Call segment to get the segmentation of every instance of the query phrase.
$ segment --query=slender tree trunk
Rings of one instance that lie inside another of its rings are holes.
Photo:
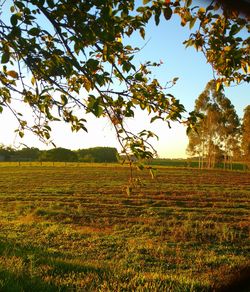
[[[212,166],[212,146],[211,137],[209,141],[208,156],[208,168],[211,168]]]
[[[233,170],[233,156],[231,152],[230,159],[230,169]]]
[[[212,168],[216,167],[215,166],[215,145],[213,145],[213,155],[212,164]]]
[[[204,166],[204,141],[202,141],[202,154],[201,167],[203,170]]]

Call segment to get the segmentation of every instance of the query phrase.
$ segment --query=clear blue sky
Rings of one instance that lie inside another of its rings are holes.
[[[212,70],[203,55],[192,48],[185,49],[182,43],[188,36],[191,31],[187,28],[183,28],[179,23],[178,17],[175,17],[168,22],[162,19],[159,26],[155,26],[154,21],[150,22],[147,27],[145,40],[142,40],[139,35],[135,36],[131,39],[133,45],[143,47],[147,41],[147,44],[136,57],[137,62],[143,62],[149,60],[156,61],[163,60],[163,65],[154,70],[153,76],[158,79],[164,84],[175,77],[179,77],[177,84],[168,92],[172,94],[183,103],[187,111],[193,110],[195,100],[205,87],[207,82],[212,78]],[[71,133],[69,126],[56,123],[53,127],[52,137],[57,146],[74,149],[101,146],[105,146],[120,147],[115,138],[115,134],[110,123],[104,119],[100,119],[96,120],[91,118],[88,124],[89,133],[80,132],[78,133]],[[145,114],[138,112],[134,120],[130,119],[125,122],[131,130],[141,130],[145,128],[150,128],[158,134],[160,139],[153,143],[157,150],[160,157],[180,158],[186,156],[187,139],[184,127],[178,124],[173,124],[170,130],[166,124],[158,122],[155,124],[149,125],[149,119]],[[17,125],[13,118],[6,113],[0,116],[1,127],[0,136],[0,143],[7,145],[11,144],[17,146],[21,143],[23,143],[30,147],[46,148],[37,138],[30,134],[26,134],[23,139],[18,138],[13,132]],[[234,105],[239,116],[242,117],[244,108],[249,104],[250,91],[249,83],[226,89],[226,95]]]

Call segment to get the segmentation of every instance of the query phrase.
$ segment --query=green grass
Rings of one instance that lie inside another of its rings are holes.
[[[0,291],[210,291],[229,284],[244,269],[250,267],[250,243],[249,239],[250,227],[250,173],[217,170],[211,171],[191,169],[162,168],[158,170],[156,179],[152,180],[149,172],[133,170],[135,177],[140,176],[143,183],[134,187],[130,196],[126,195],[126,186],[130,173],[129,168],[112,165],[87,165],[79,167],[51,166],[24,166],[18,167],[6,165],[0,169]]]

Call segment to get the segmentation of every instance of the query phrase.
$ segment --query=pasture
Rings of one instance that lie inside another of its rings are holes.
[[[166,168],[160,168],[157,172],[157,177],[153,181],[148,171],[134,171],[134,177],[140,177],[140,182],[132,190],[130,197],[126,191],[126,187],[130,173],[129,168],[113,165],[49,166],[15,166],[1,165],[0,170],[0,291],[181,291],[225,291],[229,289],[233,291],[249,291],[246,285],[249,274],[250,258],[250,173],[233,171]]]

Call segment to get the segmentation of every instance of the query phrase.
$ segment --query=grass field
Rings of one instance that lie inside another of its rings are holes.
[[[250,173],[215,170],[211,171],[192,169],[162,168],[157,171],[157,179],[153,180],[147,171],[133,173],[140,176],[142,183],[134,188],[129,197],[125,190],[129,175],[129,168],[117,166],[87,166],[83,167],[47,166],[27,166],[19,167],[6,165],[0,168],[0,291],[181,291],[228,291],[248,291],[247,283],[250,269]]]

